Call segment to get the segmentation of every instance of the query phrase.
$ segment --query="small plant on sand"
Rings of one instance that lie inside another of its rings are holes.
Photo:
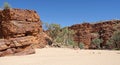
[[[84,45],[85,47],[84,43],[80,42],[79,44],[79,48],[82,49],[84,49]]]

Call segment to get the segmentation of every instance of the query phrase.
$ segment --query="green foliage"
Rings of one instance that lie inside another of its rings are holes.
[[[9,4],[6,2],[4,4],[4,9],[10,9],[11,8]]]
[[[80,42],[79,44],[79,48],[82,49],[84,49],[84,45],[85,47],[84,43]]]
[[[53,42],[58,44],[59,42],[59,45],[64,46],[74,45],[75,41],[74,43],[73,38],[74,31],[68,29],[68,27],[62,28],[61,27],[59,24],[49,24],[45,23],[47,24],[45,25],[47,29],[48,30],[50,35],[53,40]]]
[[[108,45],[112,45],[113,43],[113,39],[112,41],[110,37],[109,41],[108,39],[106,44]]]
[[[100,47],[100,43],[104,42],[103,41],[102,39],[96,38],[92,40],[92,44],[96,45],[99,49]]]
[[[107,41],[107,45],[111,45],[113,48],[114,50],[114,48],[119,49],[120,49],[120,31],[115,31],[117,32],[114,32],[113,36]]]
[[[61,29],[61,38],[63,39],[62,42],[65,43],[67,44],[65,45],[73,44],[74,43],[73,38],[74,31],[68,29],[68,27],[64,27],[66,28]]]
[[[60,38],[58,37],[60,32],[61,26],[57,24],[48,24],[46,23],[45,25],[48,31],[49,31],[50,37],[52,37],[53,39]]]
[[[117,43],[119,43],[120,41],[120,31],[116,31],[112,37],[112,41],[113,40]]]

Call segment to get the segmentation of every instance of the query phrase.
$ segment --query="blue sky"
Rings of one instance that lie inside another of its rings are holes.
[[[13,8],[18,8],[27,9],[36,10],[37,12],[40,16],[40,17],[43,22],[54,23],[61,24],[63,26],[69,26],[74,24],[78,24],[84,22],[92,22],[108,20],[116,19],[120,19],[120,0],[0,0],[0,7],[3,7],[3,3],[6,2],[8,2],[11,6]]]

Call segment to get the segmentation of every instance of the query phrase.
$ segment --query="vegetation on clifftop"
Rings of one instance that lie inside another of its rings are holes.
[[[4,9],[10,9],[11,7],[9,3],[7,2],[5,2],[4,5]]]

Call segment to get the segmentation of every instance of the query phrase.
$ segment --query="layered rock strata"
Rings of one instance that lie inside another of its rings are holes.
[[[42,29],[42,25],[40,19],[40,18],[36,12],[36,11],[24,9],[5,9],[1,11],[0,12],[0,39],[1,37],[0,42],[0,56],[13,55],[23,55],[36,53],[35,52],[34,48],[41,48],[45,47],[45,46],[47,42],[47,40],[45,40],[50,38],[47,38],[47,34],[46,36]]]
[[[77,24],[71,26],[68,28],[75,31],[74,39],[78,44],[78,46],[80,42],[81,44],[81,42],[85,44],[85,48],[89,48],[91,44],[92,39],[97,38],[101,39],[104,41],[101,43],[101,47],[106,46],[107,40],[113,35],[114,31],[119,30],[120,30],[120,20],[113,20],[109,21],[106,21],[98,23],[92,24],[89,23]]]

